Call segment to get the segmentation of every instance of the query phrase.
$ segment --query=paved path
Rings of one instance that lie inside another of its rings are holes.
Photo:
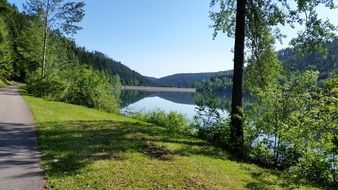
[[[0,190],[39,190],[43,184],[42,171],[40,165],[40,154],[37,148],[37,141],[31,112],[21,96],[19,95],[17,86],[13,86],[4,89],[0,89]]]

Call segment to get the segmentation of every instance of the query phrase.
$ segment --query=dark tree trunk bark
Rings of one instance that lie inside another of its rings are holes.
[[[242,114],[241,110],[243,105],[243,83],[244,61],[245,35],[245,22],[246,14],[245,16],[246,8],[246,0],[237,0],[236,26],[235,37],[235,43],[234,62],[233,85],[232,97],[231,116],[231,127],[230,142],[235,149],[242,150],[244,141],[243,126]]]

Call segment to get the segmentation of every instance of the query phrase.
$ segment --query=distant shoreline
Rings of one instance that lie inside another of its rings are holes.
[[[159,87],[141,86],[123,86],[122,89],[125,90],[137,90],[141,91],[158,92],[177,92],[192,93],[196,93],[196,88],[185,88],[167,87]]]

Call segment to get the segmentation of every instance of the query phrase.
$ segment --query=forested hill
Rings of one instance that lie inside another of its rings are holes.
[[[292,71],[316,70],[320,72],[319,79],[323,79],[332,78],[338,75],[338,38],[335,38],[332,43],[326,44],[327,51],[327,55],[323,55],[318,52],[301,56],[291,48],[287,48],[279,51],[278,54],[279,59],[281,60],[285,69]]]
[[[122,84],[129,85],[163,86],[184,87],[190,87],[199,82],[215,78],[219,78],[225,76],[225,75],[231,78],[232,71],[209,72],[203,73],[184,73],[176,74],[160,78],[148,77],[142,75],[119,62],[108,57],[104,54],[96,51],[92,52],[87,51],[86,49],[73,46],[73,50],[81,63],[87,64],[100,71],[106,71],[111,75],[119,75],[121,79]],[[331,43],[326,45],[328,52],[326,57],[317,52],[317,53],[310,54],[303,56],[299,56],[292,48],[288,48],[278,51],[278,56],[283,65],[286,69],[295,71],[316,70],[320,71],[320,79],[330,78],[331,77],[338,74],[338,39],[336,39]]]
[[[291,48],[284,49],[277,52],[279,58],[283,65],[286,70],[295,71],[316,70],[320,72],[319,79],[324,79],[331,78],[338,75],[338,37],[333,42],[326,45],[327,51],[327,55],[323,55],[318,52],[301,56]],[[151,77],[146,77],[150,80],[158,85],[163,86],[188,87],[201,85],[201,82],[205,82],[209,81],[212,83],[217,80],[222,86],[224,82],[231,80],[232,76],[232,71],[223,71],[221,72],[195,73],[190,73],[176,74],[164,77],[158,79]],[[223,80],[223,83],[219,82]]]
[[[323,80],[336,77],[338,76],[338,37],[330,43],[325,45],[327,49],[327,53],[328,54],[324,55],[318,52],[313,53],[302,56],[294,50],[290,48],[283,49],[277,52],[278,57],[286,71],[302,71],[310,70],[319,71],[319,80]],[[227,74],[216,75],[206,80],[196,81],[195,86],[199,92],[200,91],[211,89],[216,92],[223,92],[230,88],[231,84],[232,77],[231,72]]]
[[[219,71],[221,72],[217,72],[197,73],[188,73],[176,74],[156,79],[149,77],[149,79],[154,81],[155,82],[159,85],[164,86],[186,87],[190,87],[194,85],[197,81],[198,82],[205,80],[208,80],[213,77],[220,76],[222,76],[233,73],[231,72],[233,71]]]
[[[80,63],[86,64],[89,65],[95,69],[100,71],[103,72],[108,72],[109,75],[119,75],[122,84],[125,85],[154,85],[154,82],[153,82],[145,77],[139,73],[131,69],[120,62],[116,61],[102,53],[97,51],[90,52],[88,51],[83,47],[77,47],[74,43],[72,47],[73,51],[78,58]]]

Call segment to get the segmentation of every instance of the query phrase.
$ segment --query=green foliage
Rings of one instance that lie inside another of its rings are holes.
[[[259,37],[268,29],[274,38],[280,40],[287,36],[281,33],[280,26],[290,25],[294,29],[296,24],[304,26],[304,30],[299,32],[297,37],[290,44],[304,52],[312,52],[319,49],[324,50],[323,45],[327,42],[333,40],[335,34],[334,32],[337,28],[328,20],[319,18],[317,12],[317,7],[324,6],[332,10],[336,9],[336,7],[333,0],[324,1],[310,0],[277,1],[259,0],[251,0],[246,2],[246,29],[245,33],[246,37],[246,44],[249,51],[250,49],[258,46],[256,38]],[[210,16],[211,20],[214,22],[212,26],[214,29],[214,37],[216,37],[219,32],[225,33],[230,37],[234,37],[235,33],[236,15],[236,0],[211,0],[210,6],[215,9],[211,11]]]
[[[337,119],[338,111],[337,107],[338,101],[337,96],[333,94],[332,82],[336,80],[330,81],[321,89],[317,83],[318,77],[318,72],[306,71],[308,72],[290,74],[285,77],[278,83],[255,93],[259,101],[246,112],[247,116],[246,125],[247,134],[246,138],[248,145],[252,148],[251,156],[256,160],[265,164],[272,165],[283,168],[291,168],[291,170],[299,179],[304,178],[313,182],[331,184],[336,183],[333,178],[336,174],[337,164],[337,153],[335,150],[334,138],[338,130]]]
[[[9,79],[13,73],[13,68],[12,63],[13,59],[12,55],[11,42],[9,36],[9,32],[2,16],[2,14],[0,14],[0,59],[0,78],[4,80],[7,79]]]
[[[216,96],[212,88],[205,92],[206,88],[203,93],[196,94],[196,103],[198,107],[196,108],[197,114],[194,118],[194,128],[197,129],[199,137],[221,145],[224,145],[228,143],[229,134],[230,130],[229,126],[229,122],[225,115],[227,115],[225,110],[229,110],[229,102],[225,99],[223,99],[218,96]]]
[[[41,78],[40,74],[38,72],[34,72],[34,73],[30,75],[26,83],[26,88],[28,92],[29,93],[35,96],[40,97],[41,97],[53,100],[60,100],[63,93],[66,87],[66,83],[60,78],[57,75],[45,77],[46,78]]]
[[[82,28],[76,25],[78,23],[83,19],[84,15],[84,8],[85,4],[82,2],[75,2],[60,0],[28,0],[24,5],[25,12],[30,16],[34,17],[39,19],[43,26],[41,35],[43,39],[42,48],[42,52],[41,75],[43,79],[45,76],[45,71],[47,55],[49,48],[49,41],[50,33],[56,34],[60,36],[77,34],[75,33]]]
[[[57,32],[61,33],[62,32],[68,35],[74,34],[82,28],[76,25],[76,24],[80,22],[85,16],[84,10],[85,2],[72,2],[61,0],[26,0],[28,1],[24,4],[24,8],[28,15],[33,16],[39,17],[46,27],[53,32],[57,31]]]
[[[37,70],[41,63],[42,43],[43,40],[41,35],[37,32],[42,30],[41,25],[36,19],[24,15],[18,14],[15,18],[16,23],[20,29],[18,32],[18,36],[15,40],[16,52],[17,56],[16,60],[15,69],[16,79],[22,81],[24,80],[28,74]]]
[[[76,66],[71,69],[72,73],[63,72],[59,72],[56,74],[48,74],[45,78],[41,79],[37,73],[29,77],[27,81],[27,91],[34,96],[41,97],[53,100],[63,101],[74,104],[86,106],[91,108],[95,108],[107,111],[108,112],[118,112],[119,110],[118,95],[115,93],[120,91],[119,82],[118,80],[114,84],[110,82],[108,77],[104,77],[98,74],[92,70],[87,68],[83,66]]]
[[[191,127],[190,123],[184,115],[176,112],[173,112],[167,113],[162,110],[156,110],[158,111],[146,112],[141,112],[131,113],[131,116],[136,119],[151,123],[168,129],[170,131],[168,132],[177,133],[191,134],[193,133],[193,129]]]
[[[279,82],[278,80],[281,70],[281,65],[275,52],[273,48],[274,40],[268,28],[262,29],[263,25],[261,29],[261,35],[255,36],[255,47],[252,48],[252,52],[248,60],[248,65],[245,71],[245,85],[248,91],[252,92],[264,90],[266,88]]]
[[[282,63],[285,69],[292,72],[297,71],[302,71],[309,70],[320,71],[319,79],[324,80],[329,78],[333,78],[338,76],[338,38],[336,37],[332,42],[324,44],[324,46],[328,53],[324,55],[317,51],[316,52],[303,55],[301,55],[294,50],[290,48],[283,49],[278,52],[278,56]]]
[[[73,73],[70,83],[65,91],[65,95],[62,98],[63,101],[74,104],[86,106],[91,108],[95,108],[104,110],[110,112],[119,112],[118,96],[114,96],[114,91],[113,87],[109,81],[107,77],[102,77],[90,69],[82,67],[78,67]]]
[[[214,22],[214,38],[219,31],[225,33],[230,37],[236,36],[236,46],[241,47],[245,44],[238,40],[245,35],[245,43],[247,50],[247,61],[248,65],[245,82],[248,89],[258,98],[257,103],[250,105],[250,109],[244,110],[246,126],[246,141],[253,158],[266,164],[282,168],[295,168],[297,176],[313,181],[332,184],[336,182],[335,178],[337,166],[336,161],[337,157],[333,150],[335,146],[334,139],[337,132],[337,98],[325,88],[320,88],[317,82],[319,73],[313,72],[307,72],[294,74],[286,73],[281,77],[281,68],[273,47],[275,40],[280,40],[286,36],[280,33],[280,25],[290,25],[293,29],[295,24],[304,26],[304,30],[299,32],[299,36],[290,42],[298,52],[325,52],[324,45],[334,39],[336,27],[332,25],[329,21],[318,18],[317,7],[322,5],[331,9],[336,9],[333,0],[324,1],[308,0],[280,1],[258,0],[243,1],[227,0],[211,0],[211,8],[217,7],[216,11],[211,11],[210,17]],[[237,113],[238,107],[243,107],[236,97],[241,97],[242,79],[241,75],[242,67],[241,56],[243,52],[238,48],[235,53],[235,65],[239,66],[234,75],[233,99],[232,114]],[[231,128],[235,138],[242,134],[236,135],[237,130],[241,132],[241,121],[237,120]],[[231,121],[236,121],[233,116]],[[245,17],[245,23],[241,18]],[[313,156],[308,158],[305,156]]]
[[[68,39],[63,35],[74,34],[80,27],[74,25],[81,21],[84,15],[83,7],[85,3],[81,2],[76,3],[60,0],[29,0],[25,5],[25,12],[21,13],[5,1],[0,1],[0,75],[1,79],[6,80],[13,79],[22,82],[27,82],[27,91],[33,95],[53,100],[64,101],[104,110],[111,112],[118,112],[119,106],[118,99],[121,90],[121,86],[119,77],[107,72],[107,65],[96,72],[92,67],[87,67],[79,66],[81,58],[76,53],[73,49],[76,43]],[[40,78],[37,69],[43,65],[44,77]],[[49,64],[41,64],[41,60],[47,60]],[[48,39],[48,48],[43,44]],[[91,63],[83,63],[89,65]]]
[[[180,87],[190,87],[194,86],[194,84],[200,81],[207,80],[211,79],[209,78],[220,76],[227,75],[232,72],[230,71],[224,71],[219,72],[201,73],[190,73],[176,74],[164,77],[157,79],[153,79],[155,83],[161,86]]]
[[[114,60],[108,57],[102,53],[97,51],[91,52],[88,51],[84,48],[76,47],[75,43],[73,43],[72,45],[71,43],[71,48],[75,55],[78,59],[80,63],[83,63],[89,65],[94,69],[101,72],[107,73],[107,74],[112,76],[114,75],[118,75],[123,85],[154,85],[154,83],[149,80],[145,77],[135,71],[132,70],[120,62]]]
[[[331,173],[332,167],[330,160],[329,159],[324,157],[328,155],[317,153],[316,153],[312,151],[310,152],[312,153],[308,153],[300,158],[295,166],[292,167],[290,172],[300,180],[306,179],[307,180],[314,183],[322,183],[326,184],[329,183],[333,183],[333,176],[331,176],[335,174]]]
[[[194,85],[198,92],[204,93],[209,91],[213,91],[215,93],[224,93],[230,90],[231,90],[232,82],[232,71],[227,73],[226,74],[226,75],[217,76],[211,77],[211,78],[207,80],[203,80],[196,83]]]
[[[318,83],[319,72],[310,71],[290,73],[282,70],[279,62],[274,54],[268,47],[267,51],[263,51],[264,56],[258,56],[261,60],[249,65],[246,71],[246,86],[250,93],[256,98],[246,102],[244,107],[245,135],[247,155],[255,162],[270,167],[285,169],[296,179],[300,181],[306,180],[314,183],[327,184],[333,185],[337,183],[337,170],[338,156],[337,135],[338,129],[337,122],[338,108],[337,110],[338,101],[337,97],[338,93],[338,80],[335,78]],[[206,94],[197,99],[199,113],[196,124],[199,136],[212,142],[227,147],[229,135],[229,124],[225,117],[220,115],[220,110],[229,110],[228,103],[219,101],[211,88],[204,88]],[[264,77],[257,77],[259,73],[265,73]]]

